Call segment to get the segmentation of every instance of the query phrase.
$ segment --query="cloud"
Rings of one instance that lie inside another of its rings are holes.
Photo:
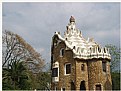
[[[77,3],[72,3],[74,2],[68,3],[61,3],[63,2],[55,3],[46,3],[42,2],[38,3],[31,2],[33,3],[12,3],[4,2],[3,5],[3,29],[7,29],[12,31],[20,35],[21,36],[31,45],[38,51],[40,52],[47,61],[50,61],[50,55],[47,54],[50,53],[51,44],[51,40],[53,35],[55,31],[60,31],[62,35],[66,29],[66,25],[68,24],[70,16],[72,15],[75,17],[76,21],[77,28],[81,31],[84,37],[85,38],[89,37],[93,37],[96,42],[101,43],[101,45],[104,45],[108,43],[116,45],[119,45],[119,40],[120,34],[119,36],[120,28],[120,3],[86,3],[81,3],[83,2]]]

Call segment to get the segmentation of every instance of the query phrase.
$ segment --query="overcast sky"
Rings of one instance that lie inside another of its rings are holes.
[[[84,38],[86,39],[89,37],[93,37],[96,42],[103,46],[107,44],[112,44],[118,46],[119,46],[120,38],[120,3],[80,3],[53,3],[41,3],[43,2],[35,3],[19,3],[15,3],[9,2],[11,3],[3,3],[3,11],[2,15],[3,19],[3,30],[6,29],[18,34],[25,39],[27,43],[28,43],[40,53],[41,53],[42,57],[48,62],[50,61],[50,53],[51,43],[52,35],[53,37],[55,31],[60,31],[62,36],[63,35],[67,25],[69,23],[69,19],[72,14],[75,17],[76,23],[77,28],[81,31]]]

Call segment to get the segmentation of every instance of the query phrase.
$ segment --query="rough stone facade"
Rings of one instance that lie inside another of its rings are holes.
[[[51,54],[51,66],[52,74],[51,90],[111,90],[112,86],[110,71],[110,57],[104,57],[104,55],[103,53],[103,57],[98,58],[94,58],[96,57],[90,59],[86,58],[80,58],[74,56],[76,55],[73,50],[76,47],[74,46],[72,50],[71,47],[67,46],[66,42],[65,42],[67,40],[65,37],[65,41],[59,37],[60,36],[55,34],[52,39]],[[68,70],[67,64],[70,64],[71,66],[71,72],[68,74],[65,73],[67,69]],[[73,22],[71,23],[75,22],[75,20],[72,16],[70,19],[70,23]],[[58,69],[55,71],[53,71],[54,68]],[[105,65],[103,66],[103,61]],[[64,49],[63,50],[63,51],[60,50]],[[58,34],[60,34],[59,32]],[[62,55],[61,53],[62,51]]]

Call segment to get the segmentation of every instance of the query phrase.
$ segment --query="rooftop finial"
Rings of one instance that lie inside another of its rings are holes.
[[[71,16],[70,20],[70,24],[72,22],[75,22],[75,20],[73,16]]]

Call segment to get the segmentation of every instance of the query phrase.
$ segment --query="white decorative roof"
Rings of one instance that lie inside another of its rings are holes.
[[[77,28],[76,30],[76,25],[74,17],[71,16],[70,21],[70,23],[68,24],[66,32],[64,34],[64,38],[61,36],[59,32],[55,32],[55,35],[57,35],[59,39],[65,42],[67,49],[71,49],[72,50],[74,54],[74,58],[85,59],[100,58],[104,58],[111,59],[111,57],[109,53],[109,49],[100,47],[99,44],[96,43],[93,39],[94,38],[88,38],[87,40],[83,38],[81,31],[80,32]]]

